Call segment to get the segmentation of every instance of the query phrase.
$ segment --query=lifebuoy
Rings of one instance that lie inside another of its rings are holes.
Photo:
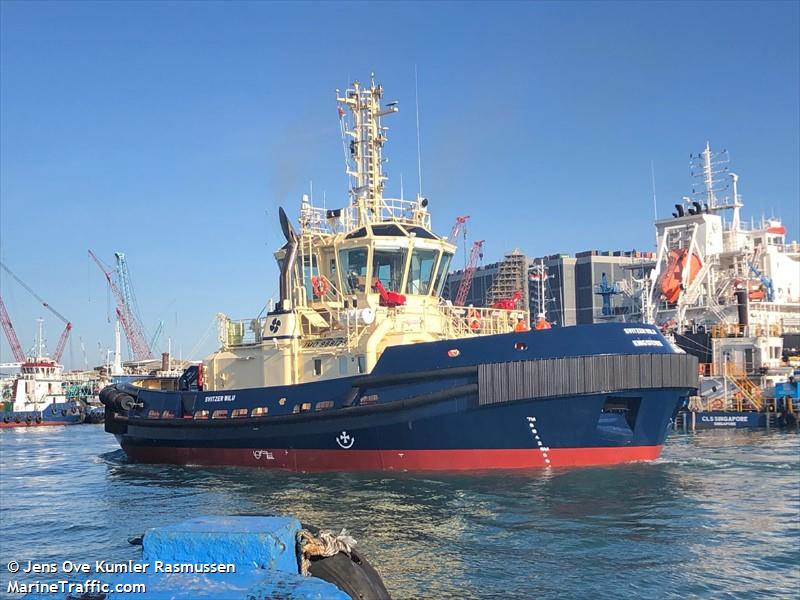
[[[467,313],[467,321],[469,326],[471,330],[476,331],[480,329],[481,324],[481,320],[478,311],[474,309],[470,309]]]
[[[317,297],[322,298],[327,295],[330,290],[330,282],[326,277],[322,276],[312,276],[311,280],[314,293]]]

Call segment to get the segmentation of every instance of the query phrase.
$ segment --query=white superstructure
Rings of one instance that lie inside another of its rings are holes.
[[[221,390],[297,384],[370,372],[388,346],[511,331],[520,317],[529,322],[526,307],[518,311],[454,306],[442,300],[441,294],[455,248],[452,240],[433,234],[427,199],[419,196],[411,200],[386,197],[382,153],[388,131],[380,119],[397,111],[397,102],[382,103],[383,88],[372,81],[368,87],[357,82],[337,98],[349,188],[349,205],[339,209],[316,208],[305,194],[301,202],[297,233],[281,209],[281,223],[286,243],[275,255],[281,270],[279,299],[266,316],[238,321],[219,315],[220,350],[205,359],[203,367],[205,389]]]
[[[699,189],[676,205],[672,218],[656,220],[658,247],[656,263],[650,278],[650,291],[644,319],[676,333],[706,331],[711,333],[714,355],[712,369],[721,373],[723,360],[748,373],[781,367],[782,335],[800,332],[800,245],[795,241],[787,242],[785,228],[779,219],[772,218],[748,225],[741,217],[742,199],[738,192],[739,176],[727,170],[727,153],[713,153],[708,143],[702,153],[692,157],[692,172],[701,182]]]
[[[11,396],[4,399],[14,403],[10,410],[17,411],[42,411],[53,403],[62,403],[66,402],[63,385],[63,367],[47,356],[44,345],[42,326],[42,322],[40,318],[39,327],[35,347],[26,361],[20,365],[20,371],[11,385]]]

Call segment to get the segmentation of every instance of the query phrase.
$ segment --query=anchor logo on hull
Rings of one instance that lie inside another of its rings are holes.
[[[349,435],[346,431],[342,431],[341,434],[336,437],[336,441],[339,446],[344,449],[348,449],[352,447],[355,441],[354,437]]]

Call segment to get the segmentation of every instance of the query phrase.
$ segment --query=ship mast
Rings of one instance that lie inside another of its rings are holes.
[[[695,199],[704,201],[707,212],[714,213],[721,209],[731,208],[731,204],[717,204],[717,194],[727,188],[725,182],[721,176],[728,173],[728,168],[723,166],[730,161],[726,150],[719,152],[712,152],[708,140],[703,151],[696,155],[690,155],[690,164],[691,176],[702,181],[703,190],[696,190],[693,185],[692,195]],[[734,198],[734,205],[737,199]]]
[[[347,175],[355,181],[350,190],[350,204],[357,210],[359,227],[380,218],[383,201],[384,182],[387,178],[382,171],[382,148],[387,140],[386,133],[387,128],[381,126],[380,118],[398,110],[396,101],[381,108],[380,103],[384,89],[372,79],[367,89],[355,80],[352,88],[347,90],[344,96],[340,96],[337,89],[337,101],[347,107],[352,113],[352,127],[344,129],[344,134],[350,138],[349,147],[350,159],[347,163]]]

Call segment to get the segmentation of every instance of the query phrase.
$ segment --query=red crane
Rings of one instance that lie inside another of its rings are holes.
[[[60,337],[53,355],[53,359],[57,364],[60,360],[62,355],[72,328],[72,324],[61,314],[35,292],[23,281],[4,264],[0,262],[0,266],[38,301],[66,325]],[[6,333],[8,336],[8,329]]]
[[[22,349],[1,296],[0,299],[0,322],[1,322],[13,354],[17,362],[22,363],[26,362],[26,358]]]
[[[468,263],[465,269],[454,303],[457,306],[463,306],[467,298],[477,263],[478,259],[483,257],[482,247],[485,240],[481,240],[473,243],[472,249],[469,258]]]
[[[470,219],[469,215],[464,216],[457,216],[454,224],[448,237],[448,242],[452,243],[456,243],[455,241],[462,228],[466,225],[466,221]]]
[[[135,360],[142,361],[151,359],[152,355],[144,335],[141,328],[135,320],[127,318],[125,315],[129,313],[124,297],[118,286],[114,282],[110,272],[90,249],[88,253],[103,273],[111,290],[115,297],[117,304],[116,313],[124,330]]]

